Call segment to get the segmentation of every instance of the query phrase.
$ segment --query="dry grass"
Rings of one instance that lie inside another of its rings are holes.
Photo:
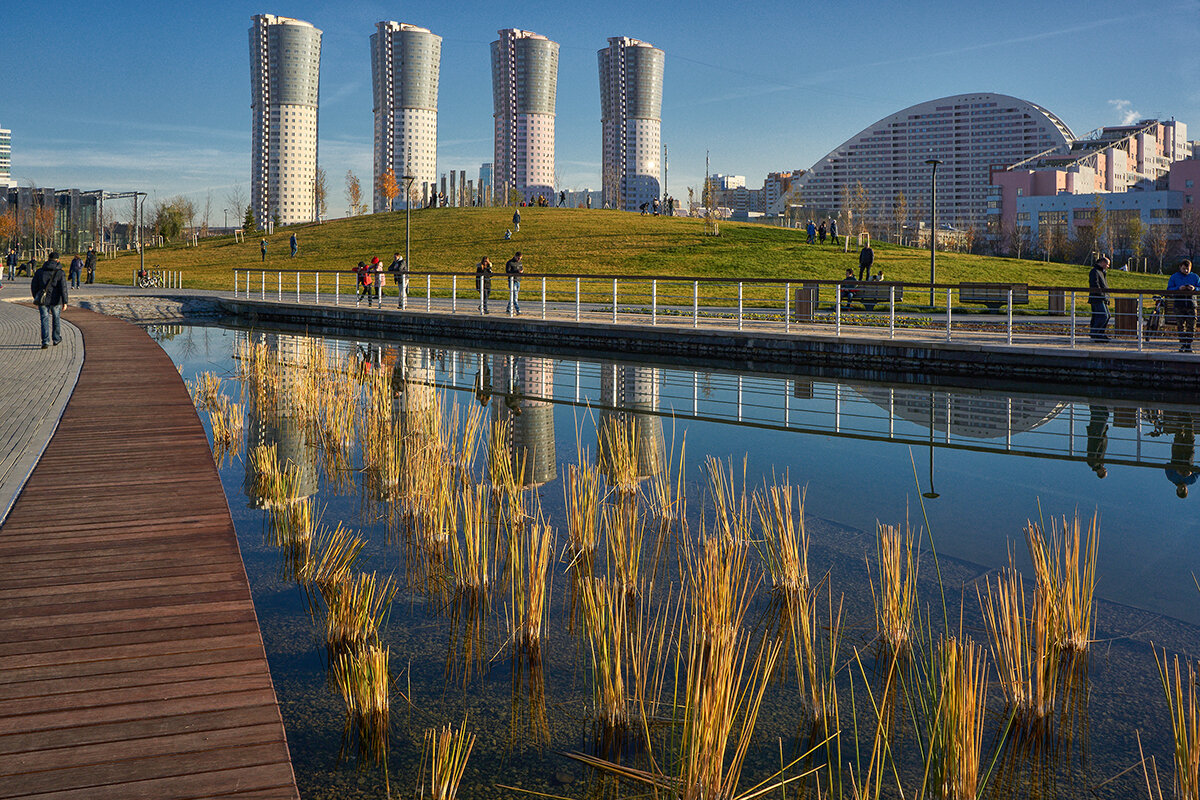
[[[563,485],[569,546],[574,557],[594,553],[596,548],[601,497],[599,472],[590,464],[587,452],[581,450],[578,465],[569,465]]]
[[[378,630],[397,591],[390,577],[379,584],[375,573],[361,573],[355,577],[329,585],[321,591],[327,607],[325,626],[325,640],[331,652],[337,653],[352,649],[358,649],[378,640]]]
[[[627,627],[628,621],[626,593],[601,577],[585,577],[580,580],[580,590],[584,620],[590,648],[595,712],[597,719],[606,726],[613,729],[626,727],[630,720],[626,674],[629,642]]]
[[[762,534],[760,551],[772,578],[772,593],[785,596],[789,603],[807,602],[810,587],[808,568],[808,550],[809,540],[804,525],[804,493],[796,487],[786,484],[786,479],[782,485],[777,482],[765,486],[753,494],[753,505],[760,523]]]
[[[1065,651],[1076,653],[1086,652],[1094,635],[1095,621],[1093,613],[1099,526],[1099,515],[1093,515],[1087,530],[1086,539],[1081,542],[1081,521],[1077,513],[1070,522],[1063,517],[1061,527],[1053,520],[1048,537],[1040,523],[1029,523],[1026,528],[1026,536],[1037,579],[1037,590],[1043,593],[1047,603],[1051,633],[1056,646]]]
[[[242,405],[233,402],[223,394],[220,394],[206,406],[213,437],[213,451],[215,460],[219,466],[224,464],[226,457],[235,458],[240,454],[245,421]]]
[[[911,528],[877,524],[877,581],[870,584],[876,612],[877,635],[892,653],[899,653],[909,644],[917,603],[917,561],[915,557],[915,538]]]
[[[554,537],[552,528],[543,522],[536,522],[526,527],[522,533],[516,536],[510,550],[513,559],[510,566],[511,576],[511,605],[509,611],[509,628],[514,642],[521,648],[536,649],[539,645],[548,615],[551,587],[549,567],[551,556],[554,551]]]
[[[600,468],[606,476],[610,487],[615,491],[624,495],[632,495],[636,493],[640,484],[638,443],[636,425],[636,421],[632,415],[622,414],[606,414],[601,417],[598,431]]]
[[[440,730],[428,729],[425,735],[425,753],[422,759],[422,777],[420,795],[423,798],[427,784],[431,800],[454,800],[457,795],[465,767],[475,742],[475,735],[466,731],[465,723],[456,731],[447,725]]]
[[[1186,663],[1186,675],[1181,667],[1179,657],[1175,655],[1172,668],[1168,662],[1165,650],[1161,654],[1155,649],[1155,658],[1163,688],[1166,695],[1171,717],[1174,769],[1174,797],[1178,800],[1197,800],[1200,796],[1200,697],[1200,691],[1197,687],[1197,667],[1191,663]]]
[[[492,580],[491,570],[492,548],[490,533],[488,491],[485,486],[478,484],[462,488],[459,504],[461,509],[461,535],[452,537],[452,564],[458,591],[465,592],[486,593]]]
[[[319,525],[313,540],[313,548],[314,556],[308,569],[298,577],[305,582],[315,584],[323,593],[336,585],[349,582],[354,565],[365,544],[364,540],[339,523],[334,527]]]
[[[219,401],[222,396],[221,389],[221,377],[210,371],[199,373],[193,381],[184,381],[197,409],[212,409]]]
[[[641,590],[643,551],[646,532],[645,522],[638,505],[630,495],[621,495],[615,505],[606,504],[601,507],[601,527],[605,539],[611,582],[631,597],[638,595]]]
[[[714,507],[716,535],[739,540],[749,539],[750,519],[749,507],[745,488],[745,479],[747,460],[743,459],[742,486],[740,493],[737,489],[732,462],[724,463],[710,455],[705,462],[705,467],[708,478],[709,494]]]
[[[1001,688],[1019,726],[1017,730],[1030,730],[1052,716],[1058,699],[1060,655],[1051,638],[1048,604],[1040,590],[1034,592],[1033,614],[1027,616],[1023,581],[1018,571],[1011,566],[997,577],[995,588],[988,580],[986,600],[980,593],[979,600],[991,642],[991,650],[999,676]]]
[[[932,689],[937,697],[931,721],[924,784],[926,790],[945,800],[975,800],[978,796],[978,785],[984,722],[984,704],[986,700],[986,660],[983,650],[970,641],[954,637],[944,638],[935,658]]]
[[[390,650],[373,645],[360,650],[345,652],[335,658],[332,665],[332,680],[342,695],[347,711],[345,736],[349,737],[352,730],[357,732],[359,761],[386,765],[389,733],[390,682],[388,663]]]

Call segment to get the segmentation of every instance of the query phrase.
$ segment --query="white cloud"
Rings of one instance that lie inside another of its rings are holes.
[[[1131,101],[1125,100],[1117,99],[1108,101],[1120,117],[1119,125],[1130,125],[1144,118],[1142,113],[1133,108]]]

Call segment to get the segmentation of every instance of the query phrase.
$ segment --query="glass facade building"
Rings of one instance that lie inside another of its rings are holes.
[[[255,15],[249,33],[251,76],[252,142],[251,187],[251,207],[260,227],[264,228],[277,214],[282,224],[309,222],[317,219],[316,178],[318,147],[318,106],[321,40],[322,32],[309,23],[299,20],[271,15]]]
[[[507,202],[510,190],[516,190],[525,200],[533,200],[540,194],[551,200],[555,190],[555,111],[559,44],[535,33],[516,29],[498,30],[500,38],[491,44],[492,79],[494,108],[494,186],[498,202]]]
[[[607,48],[598,51],[603,149],[602,158],[602,180],[605,206],[632,211],[660,196],[661,111],[665,56],[663,51],[647,43],[627,37],[611,37]]]

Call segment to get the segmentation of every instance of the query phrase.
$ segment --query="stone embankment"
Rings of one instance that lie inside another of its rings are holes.
[[[145,324],[166,323],[178,323],[186,321],[218,318],[222,312],[217,298],[212,296],[100,296],[80,299],[76,304],[81,308],[120,318],[130,322]]]

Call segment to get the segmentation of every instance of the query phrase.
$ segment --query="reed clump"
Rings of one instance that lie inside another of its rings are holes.
[[[611,488],[620,494],[631,495],[637,493],[641,477],[639,473],[639,456],[636,429],[636,420],[630,415],[611,415],[603,418],[599,427],[600,460],[607,468],[607,474]]]
[[[594,553],[597,545],[600,503],[602,499],[599,473],[589,462],[586,452],[581,452],[579,465],[569,465],[564,483],[564,496],[567,519],[568,539],[572,554],[577,557]]]
[[[765,486],[753,494],[753,506],[760,523],[762,535],[760,551],[772,579],[772,593],[784,597],[791,603],[806,602],[810,591],[808,567],[808,551],[809,541],[804,522],[804,492],[788,484],[783,484],[775,483]]]
[[[193,381],[184,381],[197,409],[212,409],[223,395],[221,391],[221,378],[212,371],[199,373]]]
[[[425,753],[422,759],[422,777],[421,796],[427,783],[430,799],[435,800],[454,800],[457,796],[467,761],[471,753],[476,739],[475,735],[467,731],[465,721],[456,732],[448,725],[441,729],[427,729],[425,736]]]
[[[1011,564],[1009,569],[1002,571],[994,585],[988,579],[986,597],[977,591],[1002,690],[1020,730],[1029,730],[1052,717],[1058,699],[1060,654],[1051,637],[1049,604],[1040,589],[1034,592],[1032,614],[1027,614],[1023,581],[1019,572]]]
[[[936,702],[933,708],[925,770],[925,787],[944,800],[975,800],[978,796],[978,785],[984,722],[984,704],[986,700],[986,659],[981,648],[969,640],[948,637],[943,639],[935,659],[933,679]]]
[[[899,526],[877,524],[877,580],[870,583],[876,614],[877,635],[892,653],[901,653],[909,644],[917,603],[917,585],[918,563],[915,551],[915,537],[911,528],[905,524],[903,531]]]
[[[604,504],[601,511],[601,526],[605,539],[611,579],[622,591],[631,596],[636,596],[641,590],[641,571],[643,551],[646,532],[645,522],[636,503],[629,496],[622,496],[615,505]]]
[[[629,642],[627,629],[628,619],[626,593],[601,577],[583,577],[580,584],[583,614],[591,655],[595,712],[599,721],[608,728],[615,729],[626,727],[630,720],[626,674],[627,651]]]
[[[223,464],[226,456],[237,457],[241,450],[241,443],[244,430],[244,413],[241,405],[232,401],[221,393],[212,401],[206,404],[207,412],[213,437],[213,450],[215,459],[218,465]]]
[[[1053,519],[1048,535],[1040,523],[1029,523],[1026,527],[1026,537],[1037,580],[1037,590],[1042,592],[1048,606],[1049,624],[1055,646],[1067,652],[1081,654],[1087,651],[1094,636],[1094,595],[1096,583],[1096,566],[1099,530],[1099,516],[1094,514],[1087,526],[1086,539],[1082,535],[1080,515],[1076,514],[1070,521],[1063,516],[1060,527]]]
[[[389,649],[370,644],[367,648],[340,653],[332,662],[332,679],[343,698],[347,713],[344,737],[349,738],[352,730],[357,732],[359,759],[365,763],[386,764],[389,732],[390,687],[389,668]]]
[[[737,490],[732,461],[724,462],[709,455],[704,463],[708,479],[709,494],[714,508],[715,535],[738,540],[748,539],[750,532],[750,515],[749,504],[745,488],[746,484],[745,477],[748,462],[743,460],[741,491]]]
[[[552,528],[543,522],[539,521],[526,527],[520,534],[515,536],[510,547],[510,566],[511,604],[509,612],[509,628],[516,646],[527,649],[535,649],[539,646],[548,615],[551,586],[549,567],[551,555],[554,550],[554,537]]]
[[[1171,719],[1174,768],[1174,796],[1180,800],[1197,800],[1200,796],[1200,696],[1200,690],[1197,686],[1198,672],[1195,663],[1187,663],[1185,673],[1178,656],[1174,656],[1173,665],[1168,663],[1165,650],[1160,654],[1156,648],[1154,654],[1160,678],[1168,704]]]
[[[361,573],[354,577],[332,584],[321,592],[327,607],[325,625],[325,641],[331,652],[341,652],[351,649],[359,649],[378,640],[378,631],[396,593],[396,589],[390,576],[380,584],[375,573]]]
[[[324,525],[319,525],[314,536],[312,549],[315,554],[304,572],[297,576],[304,582],[316,585],[320,591],[327,592],[337,585],[349,582],[353,568],[359,555],[365,546],[365,541],[340,523],[331,528]]]
[[[492,579],[491,565],[492,547],[490,538],[489,495],[487,488],[479,483],[463,488],[459,503],[461,510],[461,534],[453,536],[452,559],[453,570],[458,591],[486,594]]]

